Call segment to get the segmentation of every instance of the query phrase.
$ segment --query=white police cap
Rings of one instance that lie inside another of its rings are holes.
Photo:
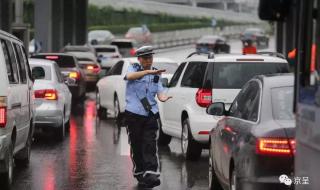
[[[139,57],[150,55],[155,54],[153,50],[153,47],[151,46],[144,46],[140,47],[140,48],[136,50],[136,56]]]

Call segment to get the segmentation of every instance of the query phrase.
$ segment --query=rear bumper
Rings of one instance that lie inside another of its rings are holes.
[[[61,126],[62,125],[63,117],[63,110],[56,104],[52,102],[53,103],[48,102],[50,103],[42,103],[41,105],[37,105],[35,111],[35,126],[36,128],[47,127],[52,127],[56,128]]]
[[[88,82],[95,82],[96,83],[99,79],[99,74],[86,74],[85,77],[85,81]]]

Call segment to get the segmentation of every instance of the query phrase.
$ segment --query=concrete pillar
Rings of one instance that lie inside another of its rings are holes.
[[[75,19],[76,15],[76,9],[75,4],[76,6],[76,1],[74,0],[64,0],[64,26],[63,30],[64,36],[64,45],[71,44],[75,44],[76,38],[75,39],[76,35],[75,33],[76,29]]]
[[[77,0],[76,3],[76,16],[75,20],[76,32],[76,42],[75,40],[76,45],[82,45],[86,43],[87,41],[87,16],[88,0]]]
[[[0,29],[9,32],[11,32],[12,15],[12,11],[9,10],[12,10],[12,1],[10,0],[0,0]]]
[[[35,39],[40,43],[42,52],[49,52],[58,51],[62,48],[63,44],[63,0],[35,0]]]

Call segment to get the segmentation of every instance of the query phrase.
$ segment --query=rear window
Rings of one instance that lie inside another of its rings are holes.
[[[45,77],[42,79],[40,80],[51,80],[52,76],[51,75],[51,66],[38,65],[34,64],[30,64],[31,70],[35,67],[42,67],[44,69],[45,73]]]
[[[96,48],[96,52],[100,53],[101,52],[112,52],[110,53],[115,52],[116,52],[116,49],[114,48]]]
[[[112,42],[111,45],[116,45],[119,49],[124,48],[133,48],[133,46],[131,42]]]
[[[166,71],[165,73],[169,74],[173,74],[176,70],[178,66],[178,64],[176,63],[159,62],[154,62],[152,66],[160,70],[163,69],[167,70]]]
[[[273,118],[276,120],[294,120],[293,107],[293,87],[280,87],[278,88],[272,88],[271,90],[272,104]]]
[[[52,60],[56,62],[60,68],[72,68],[76,67],[76,65],[73,57],[69,56],[50,55],[34,55],[36,56],[32,56],[32,58],[39,58],[43,59]]]
[[[261,63],[257,64],[253,63],[240,63],[214,63],[213,79],[212,80],[213,84],[213,88],[222,89],[241,89],[244,84],[252,78],[257,75],[265,74],[284,73],[288,73],[289,71],[288,65],[283,63]]]

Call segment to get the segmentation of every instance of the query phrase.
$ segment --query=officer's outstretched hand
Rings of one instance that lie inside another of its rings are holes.
[[[161,93],[157,95],[158,99],[162,102],[166,102],[168,100],[172,98],[172,96],[168,96],[164,94],[161,94]]]
[[[148,74],[160,74],[166,71],[167,70],[161,69],[163,70],[148,70]]]

